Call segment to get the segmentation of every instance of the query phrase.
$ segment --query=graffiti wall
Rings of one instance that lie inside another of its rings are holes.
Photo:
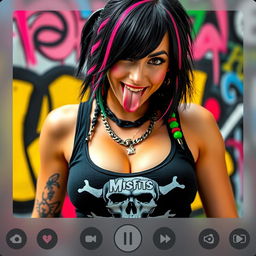
[[[219,11],[215,12],[197,11],[190,11],[189,13],[193,21],[194,33],[194,42],[195,78],[195,83],[197,90],[194,102],[202,105],[212,112],[218,124],[225,142],[226,148],[226,161],[231,181],[235,195],[238,209],[240,216],[242,215],[243,183],[243,38],[243,17],[241,12],[233,12]],[[201,211],[201,203],[199,199],[194,202],[194,212],[197,216]]]
[[[79,54],[80,35],[82,27],[91,12],[87,11],[15,11],[13,18],[13,163],[13,212],[17,215],[29,216],[32,210],[39,167],[39,147],[38,143],[40,132],[44,119],[51,110],[66,104],[80,103],[78,98],[80,86],[82,81],[75,77],[75,73]],[[243,73],[242,14],[238,12],[215,11],[189,11],[193,24],[194,53],[195,65],[194,70],[196,91],[192,102],[200,104],[212,112],[218,124],[226,144],[226,159],[228,171],[235,195],[240,215],[242,214],[243,185]],[[74,210],[66,196],[62,213],[62,217],[74,217]],[[203,215],[201,202],[198,194],[193,204],[193,216],[198,217]]]

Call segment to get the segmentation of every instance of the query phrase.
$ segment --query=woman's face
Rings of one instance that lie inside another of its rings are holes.
[[[134,112],[140,108],[161,85],[164,81],[169,64],[169,41],[168,34],[166,33],[158,47],[147,56],[141,59],[135,61],[130,59],[122,60],[118,61],[108,72],[108,77],[110,85],[110,93],[113,93],[116,98],[123,107],[127,112]]]

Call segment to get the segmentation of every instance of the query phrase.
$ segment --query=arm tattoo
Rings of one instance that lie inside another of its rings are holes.
[[[51,176],[49,178],[46,184],[42,193],[42,198],[41,203],[38,199],[36,203],[36,208],[38,213],[40,217],[59,217],[60,213],[60,208],[59,210],[60,205],[60,201],[54,201],[54,196],[56,192],[56,190],[60,188],[60,185],[58,180],[60,176],[57,172]]]

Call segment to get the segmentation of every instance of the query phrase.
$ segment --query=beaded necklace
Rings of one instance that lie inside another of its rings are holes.
[[[176,115],[174,112],[168,120],[168,123],[174,138],[175,139],[176,139],[181,146],[183,150],[185,150],[182,138],[183,138],[183,134],[180,128],[179,129],[179,124],[177,120]]]

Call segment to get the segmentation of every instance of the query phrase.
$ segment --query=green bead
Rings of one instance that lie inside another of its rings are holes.
[[[183,137],[181,136],[183,136],[181,131],[176,131],[176,133],[175,131],[173,135],[175,139],[179,139]]]
[[[169,125],[171,129],[174,128],[175,128],[179,127],[179,123],[175,121],[172,121]]]
[[[173,117],[176,117],[176,114],[174,113],[173,112],[171,116]]]

